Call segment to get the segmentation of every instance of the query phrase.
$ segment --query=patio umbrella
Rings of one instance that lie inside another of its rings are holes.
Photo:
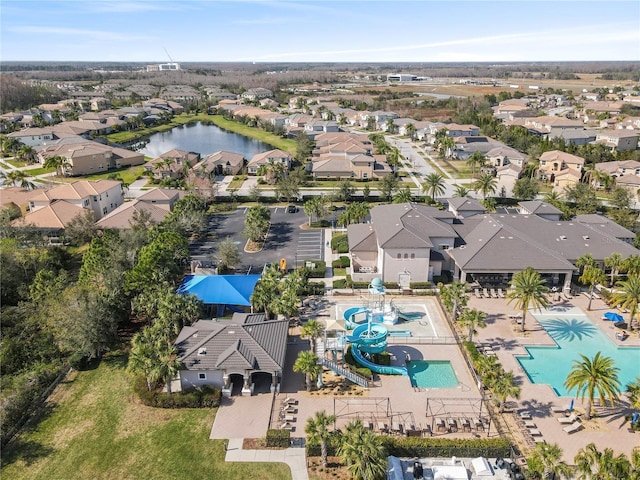
[[[606,312],[603,316],[604,319],[607,320],[615,322],[622,322],[623,320],[623,316],[615,312],[608,311],[610,312]]]
[[[569,412],[572,412],[574,408],[574,399],[572,399],[569,406]]]

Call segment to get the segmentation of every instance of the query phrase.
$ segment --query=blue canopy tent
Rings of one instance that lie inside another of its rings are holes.
[[[233,311],[244,312],[236,306],[251,306],[250,298],[257,282],[262,275],[187,275],[179,287],[176,293],[183,294],[192,294],[199,298],[206,305],[218,305],[218,316],[223,316],[225,307]]]

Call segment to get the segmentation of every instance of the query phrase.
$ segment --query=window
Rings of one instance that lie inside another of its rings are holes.
[[[93,196],[93,201],[95,202],[99,201],[98,200],[97,196]]]
[[[399,252],[397,255],[397,259],[401,259],[402,257],[402,256]]]
[[[446,244],[442,244],[440,245],[439,246],[440,250],[448,250],[450,247],[451,246]]]
[[[199,379],[202,380],[206,380],[207,376],[206,378],[206,373],[199,373],[198,376]]]
[[[409,256],[406,252],[404,255],[404,259],[408,259],[409,257]]]
[[[415,253],[411,253],[411,259],[415,259]]]
[[[107,210],[107,209],[108,208],[104,207],[102,212],[104,216],[105,214],[106,216]]]

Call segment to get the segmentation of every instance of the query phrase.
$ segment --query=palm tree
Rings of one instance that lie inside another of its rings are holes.
[[[459,318],[459,323],[464,327],[468,329],[468,341],[471,342],[473,341],[473,335],[478,332],[476,330],[477,327],[482,328],[486,327],[486,321],[485,323],[486,314],[483,312],[476,309],[464,309],[462,313]]]
[[[467,197],[470,192],[470,189],[469,189],[463,185],[455,184],[454,186],[453,184],[454,190],[453,197],[461,197],[459,198]]]
[[[576,467],[577,478],[580,480],[603,480],[626,479],[630,478],[630,464],[627,458],[622,453],[615,457],[613,450],[609,448],[605,448],[604,452],[599,451],[594,443],[590,443],[585,447],[580,449],[574,460]]]
[[[449,285],[443,285],[440,289],[440,296],[443,304],[448,311],[451,312],[454,323],[457,319],[458,311],[462,308],[466,307],[469,298],[467,292],[467,283],[456,281]]]
[[[498,378],[502,375],[504,371],[496,356],[480,355],[474,363],[474,366],[485,385],[490,388],[494,385]]]
[[[592,255],[590,253],[586,253],[578,258],[576,261],[576,266],[581,269],[583,269],[587,267],[593,267],[597,266],[596,262]]]
[[[635,276],[640,276],[640,255],[632,255],[626,258],[623,263],[622,270],[626,273],[628,277]]]
[[[310,339],[310,343],[311,351],[314,352],[316,351],[316,339],[320,337],[321,334],[324,329],[323,325],[316,319],[310,319],[302,326],[301,331],[301,337]]]
[[[164,342],[160,342],[157,346],[158,370],[158,380],[165,383],[168,393],[171,393],[171,382],[182,368],[182,362],[177,357],[177,348],[173,345]]]
[[[325,410],[314,413],[316,414],[307,420],[307,424],[305,426],[305,433],[307,433],[309,443],[314,444],[319,444],[321,449],[321,458],[323,466],[327,467],[327,442],[331,434],[329,427],[335,422],[336,418],[334,415],[328,415]]]
[[[409,186],[404,186],[404,187],[400,189],[394,194],[393,198],[393,202],[396,203],[410,203],[412,200],[412,194],[410,189]]]
[[[562,450],[557,443],[538,443],[530,454],[530,456],[527,462],[530,473],[538,476],[542,478],[569,478],[571,474],[571,467],[561,460],[562,456]]]
[[[62,156],[56,155],[50,157],[46,159],[43,166],[46,168],[55,168],[56,172],[56,175],[61,176],[65,173],[67,169],[71,167],[71,165],[67,159]]]
[[[492,385],[491,388],[495,401],[500,408],[500,413],[503,413],[505,404],[507,398],[512,397],[518,399],[520,396],[521,389],[515,382],[513,372],[506,372],[499,376]]]
[[[537,309],[546,308],[548,305],[548,299],[546,295],[549,289],[541,278],[539,273],[531,267],[527,267],[526,269],[515,274],[511,281],[511,287],[507,293],[508,303],[515,302],[515,308],[521,309],[522,313],[522,331],[525,332],[525,318],[530,305]]]
[[[360,420],[354,420],[345,427],[338,453],[342,460],[347,466],[348,471],[353,479],[370,480],[381,480],[385,478],[386,468],[387,464],[385,448],[382,444],[381,438],[370,431],[364,429]]]
[[[476,177],[475,176],[475,168],[479,166],[481,168],[486,165],[487,160],[485,155],[481,151],[477,150],[468,158],[467,163],[472,169],[472,178]]]
[[[604,283],[606,277],[603,271],[599,267],[595,266],[588,266],[584,268],[582,275],[578,278],[581,282],[589,285],[589,300],[587,310],[590,311],[593,297],[593,292],[595,285],[599,284]]]
[[[138,332],[132,337],[130,354],[128,360],[127,370],[134,374],[142,374],[145,378],[150,392],[155,386],[159,376],[159,367],[156,361],[155,363],[156,347],[158,343],[157,333],[151,327],[147,327]]]
[[[634,328],[634,322],[639,311],[638,304],[640,301],[640,276],[629,276],[626,281],[619,281],[616,285],[616,291],[611,296],[611,301],[613,305],[618,305],[623,309],[629,310],[630,319],[629,323],[629,327],[632,331]]]
[[[18,156],[28,164],[34,163],[37,157],[36,153],[34,148],[28,145],[24,145],[20,147],[18,152]]]
[[[313,351],[301,351],[298,355],[293,367],[294,372],[304,373],[305,377],[305,382],[307,391],[311,391],[311,382],[318,377],[318,376],[322,371],[322,367],[318,363],[318,357]]]
[[[629,383],[626,387],[626,392],[628,393],[630,408],[640,411],[640,376],[638,376],[633,382]]]
[[[437,195],[442,195],[445,191],[445,186],[444,177],[440,174],[433,172],[426,176],[422,189],[430,195],[433,201],[437,200]]]
[[[474,189],[482,194],[484,200],[488,194],[493,194],[496,192],[497,184],[497,180],[493,175],[489,174],[483,174],[474,184]]]
[[[578,396],[583,400],[587,396],[587,402],[585,415],[587,419],[591,419],[591,409],[593,401],[596,396],[603,401],[609,399],[612,405],[618,398],[620,391],[620,383],[618,379],[619,368],[615,367],[615,363],[612,358],[604,356],[599,351],[591,360],[587,356],[580,354],[581,360],[575,360],[564,384],[565,388],[569,391],[576,389],[576,396]]]
[[[5,179],[9,182],[15,186],[19,186],[26,189],[31,190],[35,188],[35,184],[28,180],[29,176],[28,174],[21,170],[12,170],[4,175]]]
[[[618,252],[613,252],[612,254],[604,259],[605,266],[611,269],[610,276],[610,286],[613,287],[614,283],[615,276],[618,275],[624,263],[621,254],[617,253]]]

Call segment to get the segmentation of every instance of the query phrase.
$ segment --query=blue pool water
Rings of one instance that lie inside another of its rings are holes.
[[[458,386],[459,383],[450,361],[431,361],[416,360],[407,362],[407,368],[412,387],[425,388],[450,388]]]
[[[591,358],[598,352],[615,360],[615,366],[619,369],[618,376],[622,390],[640,374],[640,347],[619,347],[608,337],[585,315],[536,315],[536,319],[557,344],[557,346],[543,347],[525,347],[529,355],[516,357],[531,382],[541,384],[549,384],[554,390],[558,396],[575,396],[575,389],[570,393],[564,388],[564,383],[572,367],[575,360],[581,360],[580,353]]]

